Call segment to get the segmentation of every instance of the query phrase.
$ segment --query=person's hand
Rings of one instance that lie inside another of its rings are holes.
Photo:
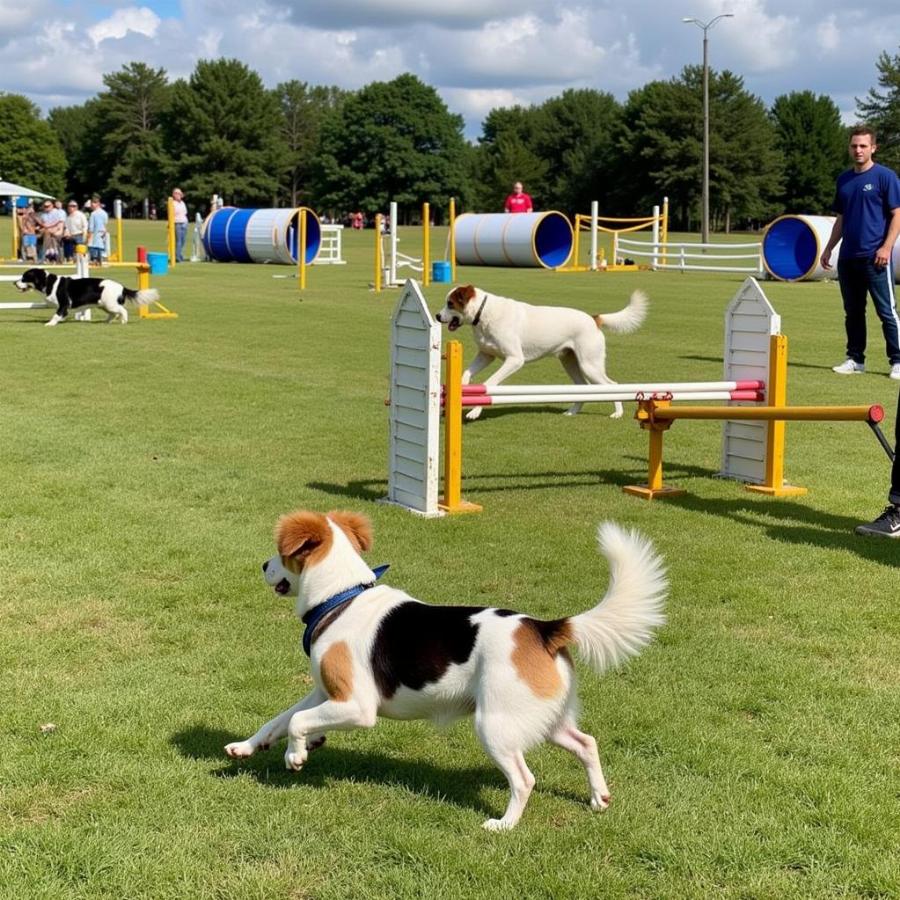
[[[892,247],[891,249],[883,245],[875,252],[874,263],[876,267],[882,268],[887,266],[890,260]]]
[[[824,251],[820,259],[820,262],[823,269],[828,270],[832,268],[830,260],[833,250],[829,248]]]

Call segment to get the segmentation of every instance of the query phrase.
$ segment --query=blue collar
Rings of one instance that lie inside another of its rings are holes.
[[[363,592],[372,588],[376,582],[372,581],[364,584],[359,584],[334,595],[307,612],[302,619],[306,626],[302,640],[302,645],[306,656],[310,655],[312,635],[324,617],[337,608],[350,601]],[[390,566],[386,564],[372,569],[376,580],[380,578]]]

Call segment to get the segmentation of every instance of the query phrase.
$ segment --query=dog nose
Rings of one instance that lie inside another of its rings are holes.
[[[268,560],[263,563],[261,568],[264,574],[267,570],[268,562]]]

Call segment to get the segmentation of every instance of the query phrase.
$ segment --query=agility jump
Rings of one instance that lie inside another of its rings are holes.
[[[390,205],[390,252],[388,257],[384,252],[383,239],[384,217],[380,213],[375,216],[375,265],[374,292],[379,293],[385,288],[401,287],[405,279],[398,276],[398,271],[402,268],[408,268],[412,271],[421,274],[422,282],[427,287],[430,283],[430,205],[427,201],[422,204],[422,256],[418,258],[399,252],[398,243],[397,203],[392,201]]]
[[[662,382],[601,386],[587,385],[491,386],[462,384],[462,345],[454,340],[447,344],[445,386],[440,386],[441,332],[415,282],[408,282],[392,320],[389,475],[387,500],[426,516],[480,509],[461,498],[462,458],[462,411],[465,406],[585,401],[609,402],[614,398],[639,404],[635,418],[650,436],[647,484],[626,487],[625,491],[648,499],[677,496],[681,492],[662,483],[662,435],[678,417],[723,420],[721,476],[745,482],[748,489],[775,496],[803,494],[806,489],[784,483],[785,421],[866,421],[886,447],[878,426],[884,411],[879,406],[831,407],[790,407],[786,405],[787,339],[780,332],[780,320],[755,280],[748,277],[726,311],[725,381],[694,383]],[[672,406],[672,402],[711,399],[758,404],[753,406]],[[439,422],[444,412],[444,453],[440,453]],[[443,497],[437,498],[442,466],[444,487]]]

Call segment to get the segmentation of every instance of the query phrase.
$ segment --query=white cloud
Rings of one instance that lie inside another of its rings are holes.
[[[112,15],[87,29],[87,34],[95,46],[106,40],[124,38],[130,31],[151,38],[155,36],[161,20],[157,14],[147,7],[131,7],[116,10]]]

